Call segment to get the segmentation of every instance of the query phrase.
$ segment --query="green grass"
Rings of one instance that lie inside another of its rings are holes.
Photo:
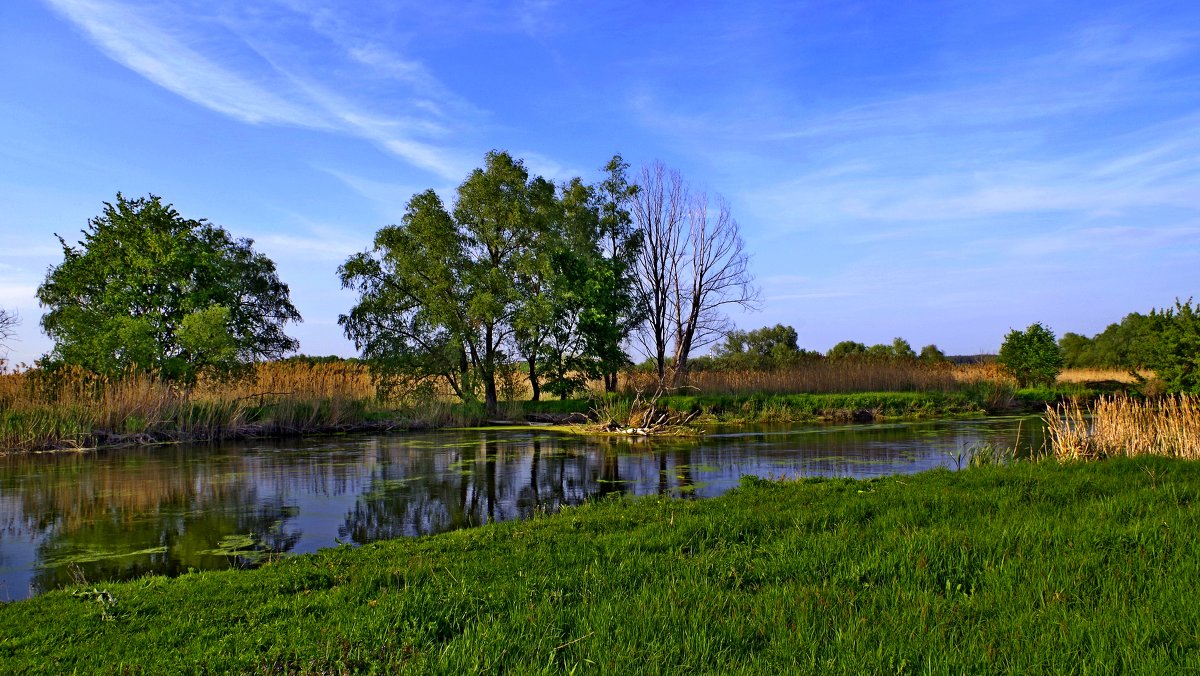
[[[1200,465],[1156,458],[1088,464],[1026,463],[871,480],[746,481],[741,489],[714,500],[612,500],[567,510],[561,514],[424,538],[334,549],[271,563],[258,570],[203,573],[118,584],[94,584],[0,607],[0,670],[15,673],[115,672],[340,672],[537,673],[976,673],[1180,673],[1200,670],[1200,605],[1195,602],[1196,571],[1200,569]]]
[[[963,415],[982,415],[985,411],[973,399],[958,393],[926,392],[869,392],[865,393],[809,394],[709,395],[679,395],[662,398],[663,403],[676,410],[700,410],[704,412],[704,421],[733,424],[776,422],[801,422],[819,420],[847,421],[866,415],[874,419],[911,419]]]

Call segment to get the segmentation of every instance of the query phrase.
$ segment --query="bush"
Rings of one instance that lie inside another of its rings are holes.
[[[1008,333],[1002,346],[997,360],[1006,371],[1019,381],[1020,387],[1029,387],[1039,385],[1049,386],[1054,383],[1063,366],[1063,357],[1053,332],[1040,323],[1034,323],[1024,331],[1012,330]]]

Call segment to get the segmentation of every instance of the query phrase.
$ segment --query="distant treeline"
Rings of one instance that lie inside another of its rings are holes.
[[[1065,333],[1058,343],[1064,358],[1064,364],[1069,367],[1097,367],[1147,369],[1154,371],[1156,377],[1164,383],[1168,392],[1183,392],[1200,393],[1200,308],[1189,299],[1185,302],[1176,301],[1173,308],[1153,309],[1149,314],[1130,313],[1119,323],[1110,325],[1102,332],[1091,338],[1072,333]]]
[[[927,345],[917,353],[905,339],[897,337],[889,344],[868,345],[848,340],[837,343],[826,353],[798,347],[798,334],[792,326],[778,325],[751,330],[735,330],[728,333],[723,342],[717,345],[710,355],[692,359],[692,368],[699,370],[777,370],[816,360],[913,361],[932,363],[948,363],[952,361],[935,345]]]
[[[1065,366],[1069,368],[1147,368],[1154,360],[1154,354],[1159,345],[1162,332],[1162,314],[1152,311],[1150,315],[1144,315],[1136,312],[1128,314],[1118,323],[1111,324],[1103,331],[1090,338],[1077,333],[1067,332],[1058,341],[1063,354]]]

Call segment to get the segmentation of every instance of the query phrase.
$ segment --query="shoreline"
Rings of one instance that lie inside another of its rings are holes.
[[[693,428],[721,425],[847,423],[951,419],[1045,412],[1047,405],[1077,398],[1090,401],[1103,393],[1078,389],[1071,390],[1018,391],[991,407],[975,392],[878,392],[809,394],[671,395],[660,398],[663,409],[694,414]],[[368,434],[479,427],[490,420],[449,420],[444,410],[439,420],[404,410],[374,411],[371,418],[352,422],[288,424],[271,418],[272,408],[263,407],[260,421],[227,428],[216,425],[193,426],[193,431],[175,421],[162,421],[154,428],[132,433],[118,433],[103,429],[96,429],[26,448],[0,448],[0,456],[29,453],[75,452],[128,447],[264,439],[273,439],[340,434]],[[622,432],[577,429],[584,423],[596,426],[594,401],[577,399],[521,402],[519,412],[506,427],[540,424],[546,430],[546,423],[570,433],[622,437]],[[364,402],[357,403],[360,411],[368,410]],[[317,402],[312,408],[318,411],[322,402]],[[625,397],[614,401],[632,401]]]

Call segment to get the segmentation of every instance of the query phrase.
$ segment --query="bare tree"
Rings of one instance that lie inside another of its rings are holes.
[[[632,210],[635,222],[644,233],[645,245],[639,258],[640,290],[649,312],[640,336],[644,350],[655,360],[660,386],[678,387],[685,383],[691,353],[720,339],[732,327],[725,306],[755,307],[758,299],[739,227],[726,202],[718,197],[711,203],[706,194],[691,192],[679,173],[657,162],[643,168]],[[672,347],[673,372],[667,378],[667,345]]]
[[[677,286],[675,277],[680,263],[682,231],[685,227],[688,192],[681,176],[676,170],[668,170],[660,161],[643,166],[638,181],[638,191],[634,197],[631,210],[636,225],[643,233],[644,245],[637,260],[638,285],[647,313],[645,323],[638,336],[645,352],[655,360],[659,386],[666,385],[667,348],[674,326],[671,315],[671,293]]]
[[[16,334],[15,328],[19,323],[19,318],[16,313],[0,308],[0,363],[3,363],[5,357],[10,346],[8,342],[15,338]]]

